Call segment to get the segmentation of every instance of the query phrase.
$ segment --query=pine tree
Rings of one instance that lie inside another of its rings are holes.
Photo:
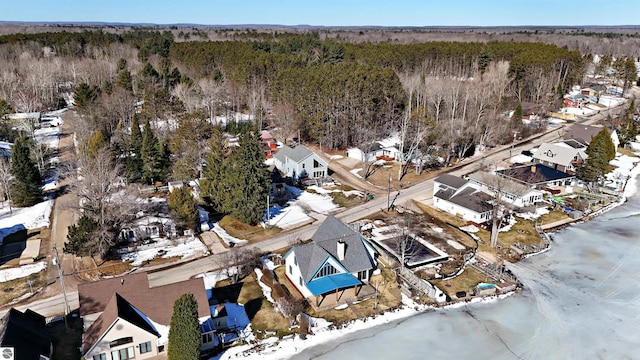
[[[177,215],[180,225],[189,229],[195,229],[198,219],[197,201],[193,196],[189,188],[185,186],[173,190],[169,197],[168,203],[169,209]]]
[[[578,168],[578,176],[581,180],[589,182],[596,182],[602,179],[604,175],[608,170],[608,163],[615,158],[616,149],[609,132],[606,127],[604,128],[593,137],[586,151],[588,157],[584,163]]]
[[[171,319],[168,340],[168,360],[196,360],[200,358],[201,334],[198,318],[198,305],[193,294],[187,293],[179,297],[175,302],[173,308],[173,313]]]
[[[162,154],[160,153],[158,148],[159,144],[158,140],[152,131],[148,119],[145,123],[140,152],[142,167],[142,171],[141,173],[143,182],[151,184],[162,179]]]
[[[67,241],[64,247],[64,252],[78,256],[93,256],[98,254],[97,251],[100,247],[95,246],[94,239],[96,238],[95,233],[98,229],[98,223],[86,215],[82,215],[79,219],[77,224],[72,225],[68,227]]]
[[[14,177],[14,181],[10,186],[11,199],[14,206],[21,207],[29,207],[42,201],[43,194],[41,188],[43,184],[42,178],[35,163],[30,156],[29,143],[29,139],[25,137],[21,137],[16,140],[12,150],[11,173]]]
[[[264,164],[264,154],[257,137],[248,132],[243,132],[239,137],[240,146],[233,151],[231,155],[225,159],[223,181],[225,196],[223,203],[223,210],[232,215],[242,222],[252,225],[256,224],[263,219],[270,178],[269,173]]]
[[[75,88],[74,95],[74,102],[77,107],[81,108],[85,108],[91,104],[97,97],[100,91],[100,89],[95,86],[91,87],[86,83],[81,83]]]
[[[222,212],[222,205],[224,198],[224,193],[222,179],[222,174],[224,155],[224,146],[222,134],[220,130],[216,128],[212,133],[209,143],[209,150],[205,157],[206,164],[203,169],[201,183],[201,196],[206,202],[214,207],[218,212]]]
[[[516,107],[512,116],[512,122],[514,126],[515,129],[519,129],[522,127],[523,111],[521,103],[518,103],[517,107]]]
[[[126,90],[131,91],[133,90],[132,81],[132,77],[131,72],[127,69],[122,69],[124,70],[120,70],[117,76],[116,80],[115,85]]]

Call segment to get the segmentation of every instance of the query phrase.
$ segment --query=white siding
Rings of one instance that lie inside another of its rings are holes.
[[[464,220],[478,223],[482,223],[487,221],[490,217],[491,211],[485,213],[484,219],[481,214],[471,210],[445,200],[438,198],[434,198],[434,205],[439,209],[451,214],[455,216],[461,216]]]
[[[313,295],[307,288],[303,278],[304,285],[300,286],[300,280],[302,277],[299,267],[295,263],[295,251],[291,251],[285,259],[285,267],[286,274],[293,284],[302,294],[306,298],[313,296]]]
[[[135,359],[144,359],[153,357],[158,355],[157,348],[157,343],[158,337],[145,331],[123,319],[118,318],[110,328],[88,353],[84,355],[84,359],[93,359],[93,356],[102,353],[106,353],[106,358],[111,360],[111,351],[123,349],[130,347],[134,347],[135,355]],[[127,337],[132,337],[134,342],[110,348],[109,343],[114,340]],[[140,355],[139,344],[151,341],[151,351]]]

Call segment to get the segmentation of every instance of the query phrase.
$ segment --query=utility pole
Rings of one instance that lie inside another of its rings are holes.
[[[269,227],[270,215],[270,194],[267,194],[267,224],[267,228]]]
[[[376,280],[375,283],[375,289],[374,306],[374,312],[377,311],[378,297],[378,280]]]
[[[388,193],[387,200],[387,211],[390,211],[390,192],[392,177],[391,179],[391,174],[389,171]]]
[[[54,265],[57,266],[59,279],[60,279],[61,286],[63,294],[65,309],[65,315],[67,315],[70,313],[70,309],[68,304],[63,274],[61,267],[61,265],[59,261],[58,252],[56,245],[54,243],[53,248],[53,249],[55,253],[55,257],[53,260]]]

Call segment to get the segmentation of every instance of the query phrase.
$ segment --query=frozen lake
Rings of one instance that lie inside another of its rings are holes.
[[[640,357],[640,336],[637,331],[640,318],[640,198],[637,194],[625,204],[587,223],[574,225],[556,234],[550,251],[510,266],[526,287],[523,291],[504,300],[427,313],[348,335],[336,341],[307,349],[292,358],[297,359],[421,359],[429,358],[520,359],[632,359]]]

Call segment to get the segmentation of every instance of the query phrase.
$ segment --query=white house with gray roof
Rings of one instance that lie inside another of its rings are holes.
[[[275,167],[285,174],[285,176],[296,180],[304,178],[322,178],[328,176],[328,164],[320,157],[302,145],[299,145],[294,148],[285,146],[276,153],[274,157],[275,161]]]
[[[329,215],[313,236],[310,243],[294,246],[284,256],[287,277],[297,290],[315,306],[319,306],[324,298],[331,294],[344,294],[345,290],[353,289],[355,294],[369,279],[377,266],[376,258],[378,253],[369,242],[358,233],[334,217]]]
[[[556,143],[552,144],[548,143],[543,143],[536,152],[533,157],[533,162],[545,165],[560,171],[571,174],[575,173],[578,166],[587,159],[587,155],[583,148],[576,148],[564,143]]]

